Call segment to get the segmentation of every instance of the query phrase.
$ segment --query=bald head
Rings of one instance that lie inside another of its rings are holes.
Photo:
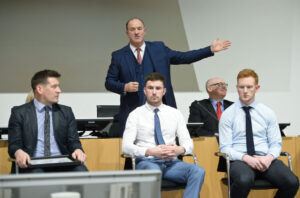
[[[219,101],[223,100],[226,95],[227,91],[227,85],[223,79],[221,78],[210,78],[212,79],[208,79],[206,83],[206,90],[210,98],[215,100]]]

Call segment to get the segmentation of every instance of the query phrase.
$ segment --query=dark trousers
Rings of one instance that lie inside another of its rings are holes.
[[[88,170],[86,166],[82,164],[83,165],[67,166],[57,166],[53,167],[37,168],[24,168],[26,169],[19,168],[19,173],[42,173],[59,172],[83,172],[88,171]],[[16,172],[11,172],[14,173]]]
[[[248,195],[252,186],[254,185],[254,178],[262,178],[266,179],[271,183],[278,188],[275,198],[291,198],[295,196],[298,190],[299,186],[299,182],[297,177],[282,161],[275,159],[271,164],[269,168],[264,172],[260,172],[253,169],[243,161],[236,160],[231,162],[230,167],[230,174],[232,183],[231,186],[231,198],[246,198]]]

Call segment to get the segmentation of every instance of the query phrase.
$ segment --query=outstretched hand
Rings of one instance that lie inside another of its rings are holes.
[[[211,50],[213,53],[228,49],[229,46],[231,46],[231,42],[228,40],[219,41],[219,40],[218,36],[212,43],[211,46]]]

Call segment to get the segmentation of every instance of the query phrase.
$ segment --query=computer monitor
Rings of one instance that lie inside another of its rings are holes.
[[[161,171],[157,170],[138,170],[132,171],[129,171],[82,172],[66,172],[62,173],[34,174],[4,175],[0,175],[0,197],[7,198],[20,198],[45,197],[49,198],[60,192],[64,193],[72,192],[78,194],[80,198],[100,197],[103,198],[135,198],[139,197],[148,198],[157,198],[160,192],[161,180]]]
[[[89,134],[90,136],[105,137],[109,137],[108,130],[103,130],[111,124],[113,120],[113,118],[98,118],[96,119],[76,119],[77,127],[77,131],[78,131],[80,136],[81,136],[86,132],[90,132]]]
[[[119,110],[120,106],[118,105],[97,105],[97,117],[101,117],[105,118],[106,117],[110,117],[114,118],[118,113],[119,115]]]
[[[8,128],[1,127],[0,130],[0,139],[7,139],[8,133]]]
[[[290,123],[279,123],[279,126],[282,138],[283,137],[285,137],[285,133],[282,131],[288,126],[290,126]]]

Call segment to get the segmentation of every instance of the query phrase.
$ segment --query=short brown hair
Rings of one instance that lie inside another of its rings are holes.
[[[237,82],[240,78],[253,77],[255,80],[255,84],[258,85],[258,80],[259,82],[258,77],[257,73],[253,70],[251,69],[250,69],[244,69],[238,73],[237,78]]]
[[[46,84],[47,82],[48,77],[52,77],[59,78],[61,75],[57,72],[53,70],[44,70],[40,71],[34,74],[34,75],[31,80],[31,86],[33,91],[35,91],[37,85],[42,84]]]
[[[145,77],[145,86],[147,82],[150,81],[159,81],[163,82],[164,87],[165,85],[165,78],[160,74],[156,72],[152,72],[154,73],[151,73]]]
[[[129,22],[135,19],[139,20],[139,22],[140,20],[144,27],[145,27],[143,20],[137,17],[132,17],[134,18],[130,18],[126,23],[126,30],[128,30],[128,26]]]

